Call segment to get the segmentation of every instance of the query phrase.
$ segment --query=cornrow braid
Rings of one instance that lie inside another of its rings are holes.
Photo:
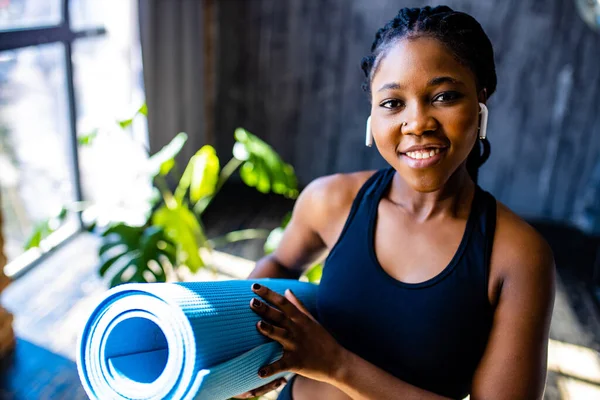
[[[484,89],[488,98],[495,92],[497,81],[492,44],[480,24],[471,16],[465,13],[457,12],[446,6],[432,7],[428,6],[421,8],[402,8],[394,18],[377,31],[371,47],[371,54],[362,59],[361,66],[366,78],[362,84],[363,90],[370,94],[370,89],[372,78],[377,69],[379,64],[393,44],[400,39],[427,36],[437,39],[452,53],[458,62],[466,66],[475,74],[478,92]],[[467,169],[472,179],[477,182],[479,168],[489,157],[492,148],[486,138],[476,143],[467,159]]]

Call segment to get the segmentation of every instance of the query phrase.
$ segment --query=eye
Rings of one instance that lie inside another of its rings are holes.
[[[450,92],[444,92],[440,94],[436,97],[435,96],[434,101],[439,101],[443,103],[449,103],[455,101],[459,99],[464,96],[461,93],[452,91],[448,91]]]
[[[380,106],[385,108],[392,109],[399,107],[401,107],[403,103],[399,100],[395,99],[389,99],[391,100],[387,100],[381,103]]]

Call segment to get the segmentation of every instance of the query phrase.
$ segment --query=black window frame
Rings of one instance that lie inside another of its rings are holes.
[[[106,36],[106,30],[103,26],[74,30],[71,23],[70,6],[70,0],[61,0],[61,22],[57,25],[39,26],[11,29],[0,29],[0,52],[22,49],[23,48],[55,43],[62,43],[64,47],[64,57],[66,78],[69,126],[69,137],[72,166],[72,174],[76,201],[83,201],[77,134],[77,108],[72,57],[73,43],[80,39]],[[68,242],[75,236],[83,230],[83,223],[80,212],[78,215],[78,231],[58,244],[53,248],[42,253],[10,276],[15,280],[41,262],[55,250]]]

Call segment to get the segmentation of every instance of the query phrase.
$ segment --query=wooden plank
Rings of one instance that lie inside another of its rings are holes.
[[[2,208],[2,203],[1,192],[0,195],[0,292],[2,292],[6,286],[10,283],[10,279],[4,274],[4,268],[7,263],[7,258],[4,251],[5,240],[4,239],[4,229],[3,231],[4,224]]]
[[[326,156],[322,154],[314,154],[314,144],[318,141],[319,133],[319,128],[318,118],[324,117],[319,111],[319,100],[314,92],[314,74],[317,67],[315,58],[317,54],[315,49],[316,37],[315,27],[320,7],[313,2],[307,1],[302,6],[302,13],[291,17],[297,20],[296,24],[299,29],[289,43],[295,43],[290,49],[298,48],[293,65],[290,66],[298,80],[295,86],[298,93],[298,105],[291,117],[298,123],[293,139],[294,152],[293,159],[297,174],[301,182],[306,183],[310,181],[313,173],[313,167],[309,161]]]
[[[242,108],[245,101],[242,96],[247,78],[245,72],[250,54],[246,53],[246,43],[252,30],[250,24],[244,20],[247,13],[249,2],[225,0],[216,2],[218,28],[218,41],[216,45],[216,58],[215,62],[217,67],[216,79],[215,136],[216,149],[220,157],[230,157],[233,144],[233,133],[235,128],[244,124],[242,120],[243,112]],[[239,32],[245,32],[241,36]]]
[[[204,105],[204,129],[206,142],[212,146],[216,146],[215,130],[216,88],[216,45],[219,39],[217,30],[218,28],[217,9],[216,0],[203,0],[203,26],[204,48],[204,93],[203,97]]]
[[[366,121],[371,112],[371,104],[370,99],[361,87],[365,79],[363,71],[360,67],[362,58],[370,54],[370,50],[376,31],[390,19],[395,16],[400,8],[407,5],[406,2],[395,3],[391,2],[380,2],[380,6],[370,11],[368,3],[355,2],[348,17],[348,37],[352,38],[349,47],[350,55],[346,64],[346,78],[343,85],[348,88],[345,92],[343,97],[347,102],[346,108],[356,112],[345,112],[339,131],[351,133],[340,144],[337,156],[337,167],[344,171],[353,171],[363,169],[379,169],[387,165],[381,156],[375,145],[371,148],[365,147]],[[356,162],[354,157],[359,158]]]
[[[15,335],[13,329],[13,315],[1,306],[0,307],[0,360],[4,359],[14,349],[15,343]],[[7,263],[7,258],[4,252],[3,215],[1,193],[0,196],[0,293],[4,291],[11,281],[4,273],[4,268]]]

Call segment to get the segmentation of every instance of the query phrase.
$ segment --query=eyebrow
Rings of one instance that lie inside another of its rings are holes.
[[[431,79],[427,84],[427,87],[438,86],[444,83],[451,83],[453,84],[464,85],[462,82],[456,79],[449,76],[442,76],[436,77]],[[383,85],[378,91],[379,92],[386,90],[394,90],[403,89],[403,87],[400,83],[392,82]]]

